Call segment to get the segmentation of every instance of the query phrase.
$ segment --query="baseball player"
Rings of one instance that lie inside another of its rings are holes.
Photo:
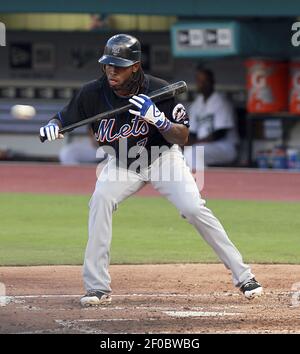
[[[249,266],[244,263],[239,252],[229,239],[222,225],[205,205],[205,201],[201,197],[195,181],[186,164],[180,147],[187,142],[189,131],[189,120],[182,105],[173,98],[154,104],[148,96],[150,92],[167,85],[165,81],[143,73],[141,65],[141,47],[139,41],[131,35],[119,34],[110,38],[99,61],[102,65],[103,71],[102,77],[84,85],[64,109],[40,129],[40,136],[52,141],[63,137],[59,129],[97,114],[131,103],[136,107],[123,114],[96,122],[92,126],[96,140],[102,146],[109,147],[110,155],[98,178],[93,195],[89,203],[89,236],[84,259],[83,276],[86,293],[80,300],[82,307],[111,303],[111,279],[108,271],[110,250],[112,235],[112,214],[121,202],[140,189],[148,182],[172,203],[176,206],[182,216],[195,227],[198,232],[213,249],[227,268],[231,270],[234,285],[240,289],[248,299],[261,295],[263,290],[252,274]],[[180,179],[165,179],[162,175],[166,168],[172,174],[180,173]],[[154,147],[165,148],[153,157],[150,153]],[[144,156],[143,163],[136,164]],[[134,155],[131,148],[137,148]],[[114,174],[118,178],[111,178]]]
[[[220,93],[215,91],[214,86],[215,81],[213,72],[200,66],[197,69],[196,79],[197,83],[197,89],[199,94],[196,99],[192,104],[189,111],[190,127],[189,143],[192,147],[186,147],[184,152],[188,166],[193,167],[193,151],[198,144],[204,147],[204,159],[206,165],[221,165],[231,163],[235,161],[237,157],[238,141],[238,136],[235,124],[235,117],[233,108],[229,100]]]

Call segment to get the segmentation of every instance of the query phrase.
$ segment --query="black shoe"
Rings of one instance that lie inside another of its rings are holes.
[[[257,282],[255,278],[252,278],[242,286],[241,287],[240,289],[243,293],[247,299],[253,299],[253,298],[261,296],[263,292],[263,289],[261,285]]]
[[[106,305],[111,303],[111,296],[100,291],[97,291],[91,290],[87,292],[87,294],[80,299],[80,302],[83,307],[93,306],[100,305]]]

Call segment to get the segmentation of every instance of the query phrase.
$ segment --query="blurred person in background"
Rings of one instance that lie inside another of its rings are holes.
[[[235,162],[237,158],[238,144],[239,141],[236,127],[234,110],[231,104],[224,95],[215,91],[215,79],[212,71],[201,66],[197,66],[196,81],[198,95],[192,104],[189,111],[190,125],[190,132],[188,144],[185,148],[185,158],[190,168],[196,171],[196,166],[201,166],[201,162],[195,160],[203,157],[201,154],[196,154],[194,150],[196,146],[204,146],[204,163],[206,166],[219,165],[227,165]]]
[[[107,15],[97,14],[90,14],[90,17],[89,30],[94,31],[96,31],[100,29],[108,28],[109,26],[109,19]]]
[[[89,128],[88,131],[89,138],[79,141],[73,141],[65,145],[60,151],[59,156],[59,160],[61,164],[66,165],[76,165],[84,163],[98,163],[103,160],[104,152],[99,155],[96,159],[97,149],[101,149],[94,138],[92,128]]]

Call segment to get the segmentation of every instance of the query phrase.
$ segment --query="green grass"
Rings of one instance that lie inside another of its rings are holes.
[[[82,264],[87,236],[88,196],[68,196],[17,194],[0,194],[0,213],[1,217],[0,240],[0,265],[76,264]],[[146,198],[132,197],[120,205],[113,219],[112,263],[159,263],[182,262],[213,262],[218,261],[214,253],[198,235],[193,227],[180,217],[176,209],[163,198]],[[273,263],[300,263],[300,203],[213,200],[206,203],[221,221],[232,240],[240,250],[246,262]]]

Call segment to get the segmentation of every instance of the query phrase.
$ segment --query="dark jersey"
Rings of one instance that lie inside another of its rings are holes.
[[[95,136],[100,145],[113,147],[115,155],[118,159],[123,159],[126,154],[127,168],[135,159],[139,158],[139,151],[144,147],[150,156],[151,145],[159,147],[165,146],[169,147],[173,145],[166,141],[163,136],[155,126],[146,122],[144,119],[134,116],[128,112],[126,112],[111,118],[102,120],[92,124],[92,128]],[[84,85],[63,110],[57,114],[54,118],[59,119],[63,127],[93,116],[128,104],[129,97],[124,97],[118,96],[110,87],[104,74],[100,79],[92,81]],[[160,111],[164,112],[165,115],[170,121],[189,126],[189,122],[187,117],[178,121],[174,118],[173,110],[176,105],[175,97],[156,104]],[[153,77],[149,75],[145,75],[145,81],[144,88],[140,93],[148,94],[168,84],[166,81]],[[150,158],[148,164],[154,161]],[[127,154],[131,150],[130,157]],[[130,149],[137,146],[138,148]]]

